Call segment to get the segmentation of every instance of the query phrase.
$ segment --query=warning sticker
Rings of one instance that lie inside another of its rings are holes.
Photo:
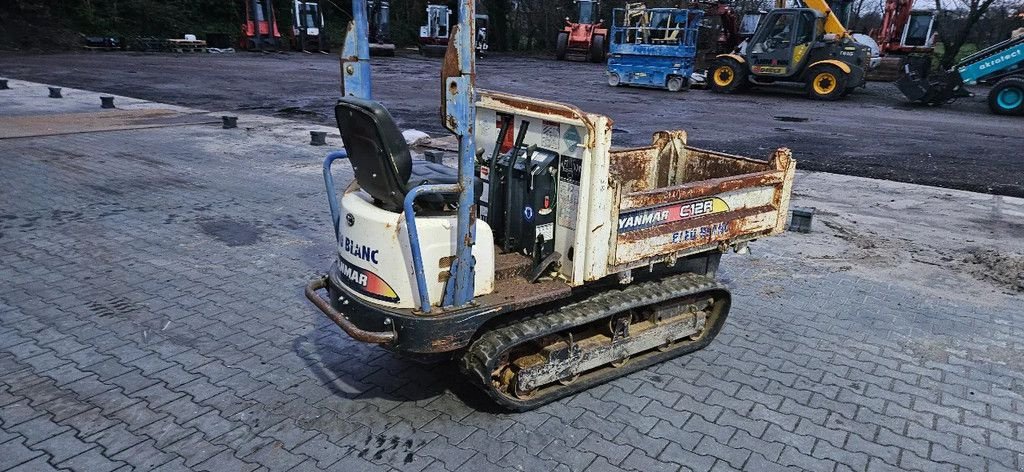
[[[559,178],[560,182],[570,183],[576,185],[580,185],[582,170],[582,159],[569,156],[561,155],[560,159]]]
[[[542,138],[541,147],[547,149],[557,151],[559,146],[560,126],[558,122],[543,121],[542,126]]]

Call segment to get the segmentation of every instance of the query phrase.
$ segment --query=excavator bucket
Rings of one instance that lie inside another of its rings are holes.
[[[972,95],[963,87],[963,82],[958,73],[952,72],[941,72],[931,73],[931,56],[912,55],[904,59],[900,66],[900,75],[896,82],[898,88],[912,103],[916,103],[934,106],[949,102],[957,98]]]

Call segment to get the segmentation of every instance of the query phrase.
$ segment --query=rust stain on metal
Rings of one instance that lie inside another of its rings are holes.
[[[441,337],[431,340],[431,349],[435,352],[447,352],[458,348],[460,343],[458,337],[453,334]]]
[[[662,205],[666,203],[678,201],[753,187],[774,185],[784,182],[785,173],[775,171],[765,171],[734,177],[724,177],[684,184],[671,187],[632,193],[625,195],[620,205],[620,210],[629,210]]]

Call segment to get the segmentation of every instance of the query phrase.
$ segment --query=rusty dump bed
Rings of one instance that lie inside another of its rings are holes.
[[[724,249],[731,245],[782,232],[785,226],[796,163],[788,149],[779,148],[765,161],[688,147],[684,130],[656,132],[650,147],[609,151],[609,178],[611,186],[617,193],[617,206],[610,209],[615,223],[609,273],[682,257],[716,248]]]

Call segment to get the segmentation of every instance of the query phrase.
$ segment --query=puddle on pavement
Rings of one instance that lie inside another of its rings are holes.
[[[200,228],[205,233],[224,243],[230,247],[247,246],[255,244],[260,241],[260,236],[263,230],[253,224],[227,219],[222,219],[218,220],[212,220],[199,223]]]

